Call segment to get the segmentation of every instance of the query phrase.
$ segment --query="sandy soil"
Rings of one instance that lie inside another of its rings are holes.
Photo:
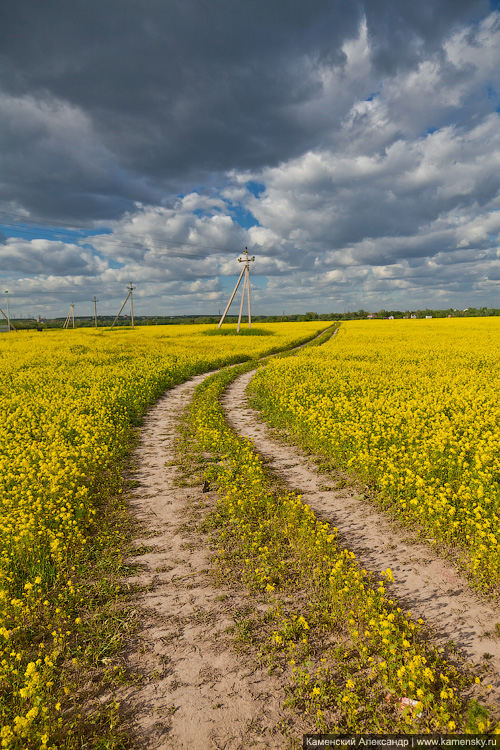
[[[249,372],[236,380],[226,392],[223,403],[230,424],[237,433],[253,440],[257,450],[266,461],[268,467],[291,488],[298,491],[319,517],[337,527],[343,545],[354,552],[362,566],[375,574],[391,567],[396,582],[386,585],[391,595],[416,618],[423,618],[435,634],[435,642],[439,644],[453,641],[459,651],[468,661],[480,666],[484,681],[494,685],[491,697],[500,701],[500,638],[495,626],[500,622],[500,606],[484,601],[469,586],[466,580],[452,565],[441,558],[432,547],[416,540],[411,531],[391,521],[352,489],[338,490],[333,486],[346,478],[344,474],[330,475],[320,474],[310,458],[294,446],[284,445],[260,419],[258,413],[249,407],[245,390],[255,372]]]
[[[235,651],[233,637],[226,632],[250,606],[243,592],[214,586],[209,574],[210,552],[206,547],[207,537],[198,531],[198,524],[215,501],[214,493],[202,493],[202,487],[179,487],[174,448],[176,422],[202,375],[169,391],[150,411],[145,420],[134,459],[136,469],[131,477],[136,485],[130,494],[129,502],[135,514],[154,535],[136,540],[139,555],[132,560],[141,567],[136,576],[126,580],[136,589],[131,605],[141,613],[141,631],[125,658],[128,667],[143,677],[139,684],[122,688],[118,696],[131,718],[131,730],[139,747],[149,750],[160,750],[188,748],[238,750],[249,748],[289,748],[285,733],[287,720],[280,707],[284,699],[282,685],[246,654]]]

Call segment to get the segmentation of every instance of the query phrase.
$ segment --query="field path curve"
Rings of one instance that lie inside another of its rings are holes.
[[[140,631],[122,658],[128,669],[141,677],[137,685],[125,685],[117,695],[129,717],[131,733],[141,750],[180,750],[186,748],[244,750],[249,747],[282,750],[288,742],[281,730],[284,718],[281,707],[284,699],[283,685],[247,654],[234,651],[234,637],[226,632],[249,607],[245,592],[213,585],[209,572],[211,551],[207,548],[207,537],[198,530],[199,523],[216,501],[216,493],[202,491],[202,487],[180,486],[175,445],[178,422],[196,387],[209,373],[194,378],[166,392],[148,412],[141,427],[139,443],[133,455],[132,488],[128,493],[129,506],[145,530],[144,537],[135,539],[138,554],[130,560],[140,569],[126,581],[132,587],[131,602],[139,617]]]
[[[433,548],[415,539],[411,531],[397,524],[351,489],[339,490],[334,488],[335,477],[319,473],[309,457],[297,447],[280,442],[269,426],[264,423],[257,412],[249,406],[246,389],[256,371],[254,370],[237,378],[225,392],[222,402],[229,424],[237,434],[251,439],[270,470],[292,490],[299,492],[318,517],[336,527],[342,544],[355,554],[361,566],[376,574],[390,567],[396,582],[385,584],[388,591],[415,619],[422,618],[434,633],[433,641],[438,645],[453,641],[461,655],[468,661],[480,667],[484,682],[494,685],[489,698],[500,701],[500,624],[500,607],[484,600],[470,588],[467,582],[454,567],[436,554]]]

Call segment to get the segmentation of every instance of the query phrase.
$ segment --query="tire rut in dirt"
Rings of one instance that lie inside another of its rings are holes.
[[[422,618],[432,629],[436,646],[453,641],[461,655],[470,662],[480,667],[484,680],[493,684],[491,698],[500,699],[500,639],[497,635],[497,625],[500,621],[500,608],[481,599],[452,565],[439,556],[432,548],[416,540],[410,530],[396,524],[353,491],[324,487],[334,483],[334,478],[319,473],[300,449],[279,442],[254,410],[249,407],[245,390],[256,371],[251,371],[239,377],[227,390],[222,401],[229,423],[237,434],[251,439],[270,470],[291,489],[298,492],[319,518],[330,523],[338,529],[341,543],[355,553],[360,565],[376,575],[389,567],[393,571],[395,582],[385,584],[389,592],[415,619]]]

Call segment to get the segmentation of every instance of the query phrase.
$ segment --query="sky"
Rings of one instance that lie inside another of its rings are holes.
[[[256,315],[437,308],[500,307],[500,9],[498,0],[195,0],[3,0],[0,34],[0,271],[12,317],[66,316],[73,302],[76,316],[93,315],[95,295],[99,314],[116,314],[133,283],[135,315],[216,314],[225,307],[242,266],[237,261],[246,247],[255,260],[250,267],[252,310]]]

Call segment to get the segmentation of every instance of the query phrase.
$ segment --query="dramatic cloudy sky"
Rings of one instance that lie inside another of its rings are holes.
[[[240,268],[237,259],[246,246],[257,257],[252,266],[252,296],[255,313],[464,307],[500,304],[500,11],[497,0],[94,0],[3,0],[0,33],[0,268],[13,315],[66,315],[72,301],[77,315],[91,314],[96,294],[99,312],[116,313],[133,281],[136,313],[216,313],[224,307]]]

